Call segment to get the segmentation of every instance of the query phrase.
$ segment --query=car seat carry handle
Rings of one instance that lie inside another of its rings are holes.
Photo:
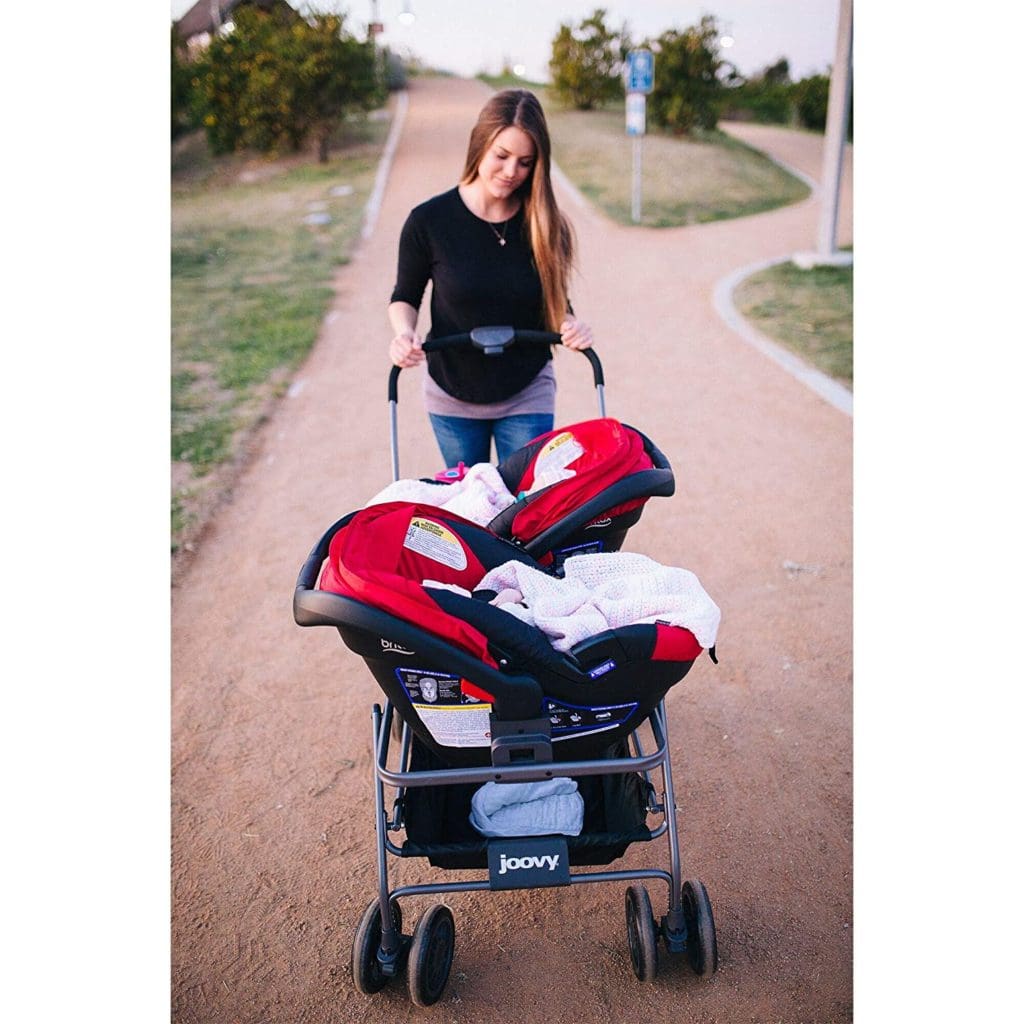
[[[517,343],[555,345],[562,344],[561,336],[554,332],[528,330],[499,325],[478,327],[469,332],[438,338],[431,338],[423,343],[423,351],[428,353],[450,348],[473,346],[481,350],[488,356],[500,356],[510,346]],[[390,369],[388,380],[388,397],[390,413],[390,433],[392,464],[392,481],[399,480],[397,426],[398,379],[403,368],[393,365]],[[591,348],[580,350],[590,364],[597,393],[600,418],[606,416],[603,367],[597,353]]]
[[[447,671],[462,676],[494,697],[494,717],[504,721],[532,720],[542,713],[543,692],[538,682],[530,676],[506,674],[457,647],[443,641],[422,629],[379,609],[350,598],[330,592],[305,588],[300,583],[294,592],[293,613],[298,626],[324,625],[352,627],[415,651],[423,657],[445,665]]]
[[[335,534],[352,518],[355,513],[349,513],[338,520],[328,528],[313,548],[303,564],[298,577],[296,587],[296,593],[316,590],[316,586],[322,565],[328,554],[330,544]]]
[[[543,694],[539,683],[531,677],[500,672],[472,655],[397,617],[356,600],[315,588],[333,536],[356,514],[351,512],[333,524],[315,545],[300,570],[293,597],[293,618],[299,626],[331,625],[337,627],[347,625],[362,629],[419,651],[425,655],[431,654],[495,697],[495,715],[502,720],[532,719],[540,713]]]

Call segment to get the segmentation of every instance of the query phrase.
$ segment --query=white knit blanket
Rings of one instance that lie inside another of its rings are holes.
[[[452,483],[437,483],[414,479],[405,479],[393,482],[368,501],[365,507],[395,501],[403,501],[434,506],[456,514],[479,525],[486,526],[501,512],[516,501],[516,496],[510,492],[494,466],[489,463],[478,463],[469,468],[462,480]],[[527,493],[532,493],[555,482],[575,476],[575,470],[554,469],[537,477]]]
[[[501,512],[515,501],[515,496],[510,493],[494,466],[488,463],[480,463],[469,468],[462,480],[452,483],[436,483],[413,479],[403,479],[390,484],[367,502],[368,506],[394,501],[404,501],[442,508],[484,527]]]
[[[477,587],[499,592],[498,606],[543,631],[557,650],[567,651],[580,641],[609,629],[637,623],[661,622],[689,629],[704,649],[714,646],[722,613],[702,587],[696,575],[688,570],[664,566],[641,554],[618,552],[582,555],[566,559],[562,580],[516,561],[508,561],[487,573]],[[509,590],[521,596],[510,601]]]

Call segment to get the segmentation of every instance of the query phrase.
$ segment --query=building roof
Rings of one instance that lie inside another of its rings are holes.
[[[221,25],[230,20],[230,14],[238,6],[248,3],[267,9],[280,5],[291,6],[286,0],[198,0],[176,23],[180,38],[185,41],[203,33],[213,34]]]

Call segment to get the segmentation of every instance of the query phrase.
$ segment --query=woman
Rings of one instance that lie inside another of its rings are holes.
[[[411,212],[401,232],[397,280],[387,312],[394,333],[389,355],[396,366],[413,367],[424,361],[423,340],[416,330],[419,308],[428,279],[433,282],[430,335],[439,337],[467,332],[478,326],[501,325],[560,333],[564,346],[579,350],[592,345],[591,328],[574,317],[567,294],[568,278],[575,259],[572,229],[557,207],[550,182],[550,140],[541,104],[530,91],[515,89],[498,92],[484,107],[470,136],[464,171],[458,186],[421,204]],[[514,345],[497,358],[471,347],[428,353],[424,388],[426,408],[446,466],[489,462],[492,436],[499,462],[533,438],[554,428],[555,382],[549,346]]]

